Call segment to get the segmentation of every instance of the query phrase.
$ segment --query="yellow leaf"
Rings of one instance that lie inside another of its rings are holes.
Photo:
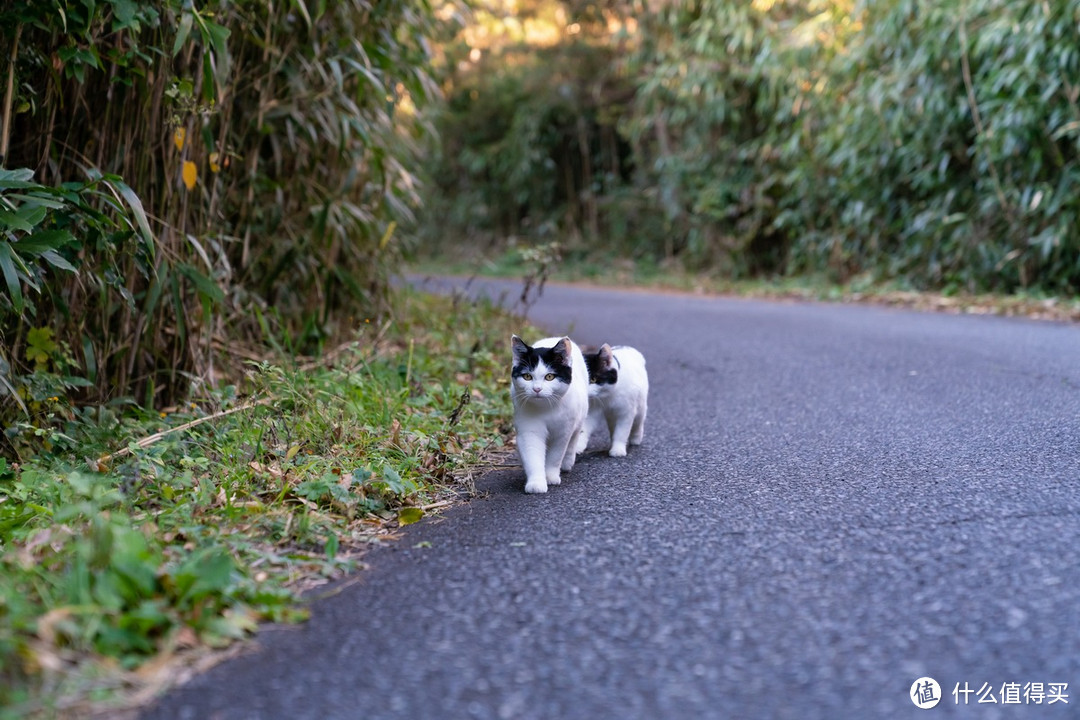
[[[396,221],[391,221],[388,226],[381,239],[379,245],[380,250],[384,250],[396,228]]]
[[[182,151],[186,140],[186,129],[182,127],[178,127],[174,133],[173,141],[178,151]]]
[[[190,161],[185,161],[183,165],[182,178],[185,185],[189,190],[193,189],[196,183],[197,177],[197,169],[195,163]]]
[[[209,167],[212,173],[217,173],[220,171],[219,156],[218,152],[212,152],[209,157]]]
[[[403,526],[414,523],[420,520],[425,514],[424,509],[417,507],[406,507],[399,510],[398,517],[399,525]]]

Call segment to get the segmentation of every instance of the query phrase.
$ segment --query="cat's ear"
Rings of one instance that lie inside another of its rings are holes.
[[[570,338],[565,336],[552,347],[551,351],[555,358],[563,365],[568,367],[572,365],[571,358],[571,342]]]
[[[612,349],[610,345],[605,343],[598,349],[597,356],[599,361],[598,365],[602,368],[607,368],[614,365],[614,361]]]
[[[511,343],[513,355],[515,362],[524,356],[527,355],[530,350],[529,346],[515,334],[516,335],[512,335],[512,339]]]

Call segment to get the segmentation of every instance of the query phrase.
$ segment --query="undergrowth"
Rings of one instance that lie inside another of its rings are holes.
[[[187,660],[250,634],[259,621],[300,621],[306,614],[301,593],[356,568],[364,546],[446,504],[446,493],[466,491],[484,452],[502,446],[509,416],[502,377],[508,336],[521,330],[515,319],[487,306],[402,292],[392,320],[379,327],[364,323],[355,340],[322,357],[301,361],[251,363],[244,378],[197,403],[149,417],[128,404],[86,409],[42,441],[42,452],[20,463],[0,462],[0,717],[84,717],[145,701]]]

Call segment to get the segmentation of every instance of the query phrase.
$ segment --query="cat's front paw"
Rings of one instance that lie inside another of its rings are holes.
[[[556,486],[561,484],[561,478],[560,474],[558,470],[548,471],[546,477],[547,484],[551,486]]]
[[[528,494],[539,494],[546,493],[548,488],[547,482],[543,479],[527,481],[525,487],[525,492]]]
[[[610,457],[625,457],[627,453],[626,443],[613,443],[608,453]]]

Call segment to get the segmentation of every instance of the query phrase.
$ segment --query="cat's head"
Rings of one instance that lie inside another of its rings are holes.
[[[552,405],[566,393],[570,386],[572,375],[571,340],[565,336],[549,347],[531,347],[514,334],[512,338],[513,360],[511,378],[512,395],[516,405],[527,402]]]
[[[614,386],[618,380],[618,364],[609,345],[605,343],[597,351],[584,353],[584,357],[588,371],[589,381],[589,397],[594,397],[605,390]]]

